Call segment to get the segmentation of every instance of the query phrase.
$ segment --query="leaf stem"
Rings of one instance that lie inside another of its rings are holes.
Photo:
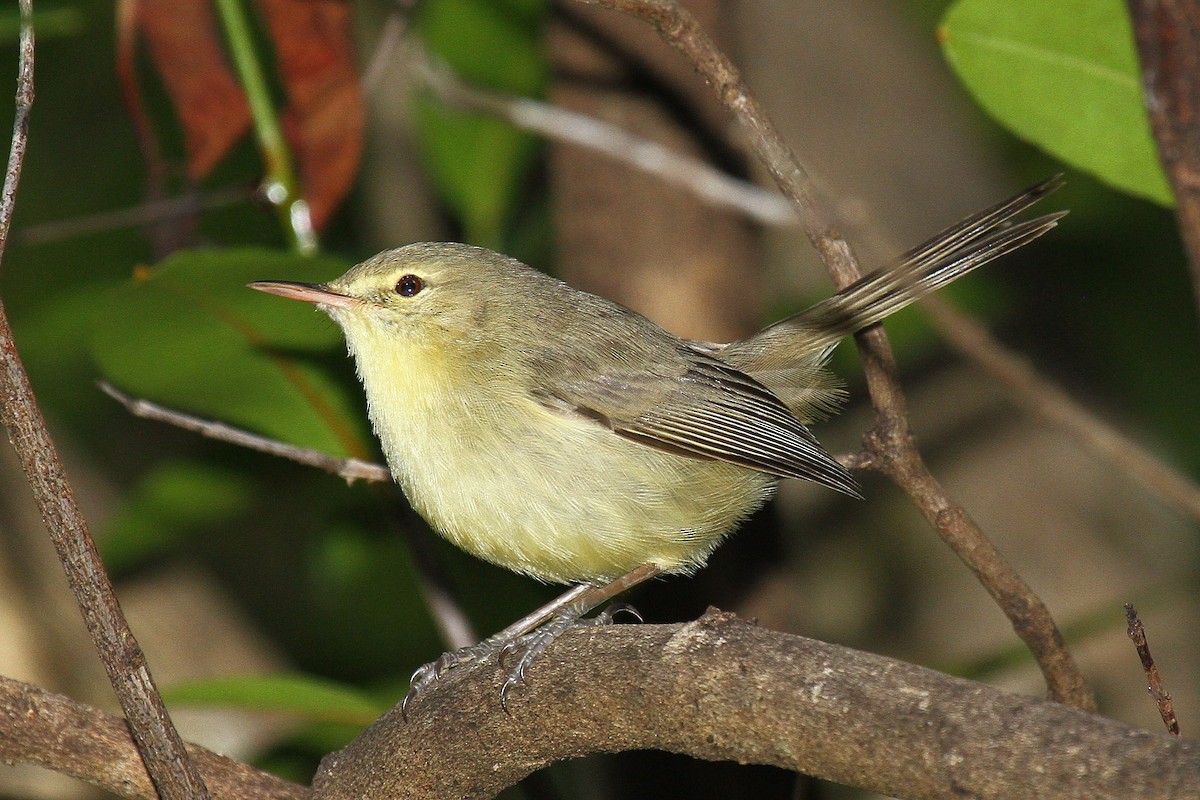
[[[241,0],[216,0],[215,4],[224,28],[230,52],[249,103],[256,137],[265,163],[266,172],[261,189],[265,197],[277,210],[283,227],[293,249],[302,254],[311,255],[317,252],[318,246],[308,203],[303,195],[294,168],[292,155],[282,131]]]

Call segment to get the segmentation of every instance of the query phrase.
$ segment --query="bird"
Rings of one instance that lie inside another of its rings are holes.
[[[403,711],[450,671],[497,653],[519,655],[499,694],[506,710],[510,691],[525,680],[526,670],[557,636],[576,625],[608,621],[585,616],[630,587],[662,574],[689,574],[701,568],[718,545],[771,497],[781,479],[801,479],[856,498],[861,494],[853,476],[822,447],[808,426],[838,410],[845,392],[825,366],[836,344],[961,276],[1036,239],[1054,227],[1065,211],[1014,223],[1013,218],[1063,185],[1057,175],[962,221],[815,305],[730,344],[679,338],[627,307],[572,287],[511,257],[464,243],[424,242],[384,251],[324,284],[271,280],[249,283],[252,289],[313,304],[340,325],[367,399],[367,411],[390,469],[411,505],[438,533],[469,554],[544,582],[573,585],[565,594],[482,642],[445,654],[414,672]]]

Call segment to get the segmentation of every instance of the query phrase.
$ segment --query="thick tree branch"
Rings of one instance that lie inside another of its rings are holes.
[[[190,760],[159,696],[143,654],[125,620],[45,424],[17,350],[4,309],[0,303],[0,418],[16,451],[73,592],[159,795],[166,800],[203,800],[209,794]],[[33,72],[34,47],[31,0],[22,0],[21,57],[13,138],[0,204],[0,259],[7,241],[27,139],[29,113],[34,97]]]
[[[897,379],[891,348],[883,329],[878,327],[856,335],[876,420],[874,429],[863,440],[870,457],[866,460],[900,486],[961,560],[971,569],[1009,618],[1014,629],[1035,655],[1053,699],[1087,709],[1095,708],[1095,700],[1044,603],[1002,557],[970,517],[945,491],[926,469],[909,426],[906,401]],[[800,213],[803,227],[839,289],[862,275],[849,244],[835,231],[817,207],[812,182],[733,65],[676,0],[578,0],[631,14],[652,24],[666,42],[684,54],[715,91],[732,114],[753,150]]]
[[[654,748],[709,759],[774,765],[901,798],[1027,799],[1037,797],[1086,797],[1092,800],[1127,800],[1134,797],[1194,798],[1200,781],[1200,744],[1155,734],[1059,704],[1006,692],[880,656],[763,629],[712,610],[697,622],[684,625],[594,628],[567,633],[531,667],[527,682],[510,700],[511,716],[500,708],[496,694],[507,673],[492,660],[445,682],[411,709],[406,723],[395,708],[343,751],[326,757],[312,787],[317,800],[343,800],[491,796],[548,763],[592,753]]]
[[[97,709],[18,681],[0,677],[0,762],[11,765],[22,763],[33,764],[74,777],[123,797],[156,800],[158,795],[135,746],[125,720]],[[194,745],[187,745],[188,753],[216,797],[232,800],[307,800],[309,793],[307,789]]]

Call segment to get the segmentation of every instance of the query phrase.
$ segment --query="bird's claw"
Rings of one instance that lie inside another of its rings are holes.
[[[401,704],[402,719],[407,720],[407,714],[410,704],[439,682],[446,673],[453,669],[483,660],[504,643],[489,639],[476,644],[445,653],[433,661],[423,665],[415,670],[410,680],[410,687]]]
[[[589,622],[592,624],[613,624],[617,614],[624,612],[630,615],[639,623],[643,623],[644,619],[638,610],[630,604],[626,603],[614,603],[609,606]]]
[[[409,690],[401,704],[401,716],[406,720],[410,704],[439,682],[446,673],[456,668],[478,662],[496,653],[500,667],[505,667],[510,656],[517,655],[516,662],[509,671],[499,693],[500,705],[507,713],[511,713],[508,702],[512,690],[525,682],[528,668],[559,636],[573,628],[612,624],[616,614],[623,612],[630,613],[639,623],[643,619],[634,607],[621,603],[612,605],[593,618],[583,618],[569,609],[526,634],[510,638],[493,637],[478,644],[445,653],[434,661],[420,667],[413,673]]]

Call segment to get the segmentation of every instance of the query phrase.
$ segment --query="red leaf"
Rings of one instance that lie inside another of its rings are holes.
[[[250,122],[249,110],[242,89],[227,63],[210,0],[140,0],[137,4],[137,23],[146,41],[151,60],[160,75],[183,129],[187,154],[187,174],[193,181],[204,177],[248,129]]]
[[[315,227],[321,229],[351,188],[359,166],[363,144],[364,115],[362,94],[353,55],[351,4],[342,0],[258,0],[274,43],[280,75],[290,101],[284,117],[285,130],[297,154],[298,168]]]

